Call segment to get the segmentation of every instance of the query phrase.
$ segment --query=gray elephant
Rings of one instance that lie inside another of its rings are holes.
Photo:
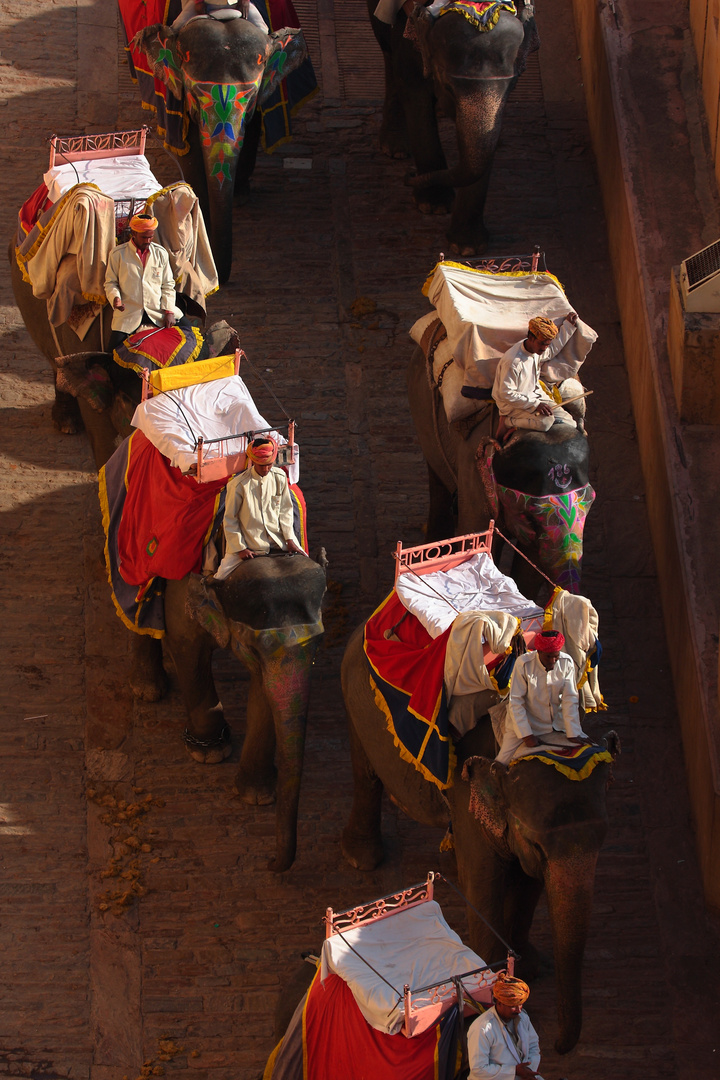
[[[210,240],[220,283],[228,281],[232,262],[232,214],[236,175],[247,126],[253,118],[256,107],[276,91],[278,82],[299,67],[308,55],[302,32],[298,29],[284,29],[267,36],[246,19],[218,20],[211,18],[192,19],[178,31],[156,23],[137,33],[132,44],[150,59],[156,76],[166,84],[175,98],[186,104],[192,121],[188,132],[189,152],[177,159],[185,177],[199,196],[209,228]],[[246,174],[252,170],[259,131],[256,125],[253,139],[252,162],[245,164]]]
[[[489,437],[489,426],[472,420],[449,424],[437,388],[429,386],[424,353],[417,347],[411,359],[407,375],[409,402],[414,425],[428,468],[430,503],[427,534],[429,540],[486,530],[490,519],[496,519],[530,560],[556,584],[572,592],[579,592],[585,518],[596,495],[589,482],[589,442],[582,431],[568,424],[554,426],[549,432],[519,431],[503,449]],[[523,587],[537,589],[537,578],[527,576],[522,566],[517,573]]]
[[[519,18],[502,4],[494,27],[482,32],[461,12],[450,9],[434,21],[426,17],[412,20],[411,34],[420,38],[423,52],[407,33],[409,20],[401,9],[392,27],[374,17],[377,0],[367,0],[373,28],[384,55],[386,88],[380,146],[391,156],[400,156],[405,148],[410,151],[418,175],[412,180],[416,205],[425,214],[453,212],[447,236],[452,253],[468,255],[482,251],[487,239],[483,216],[492,165],[507,97],[525,66],[527,54],[539,45],[532,6],[524,0],[518,0]],[[437,109],[455,121],[459,156],[458,165],[449,170],[437,126]]]
[[[52,328],[48,322],[47,301],[34,297],[31,284],[24,281],[14,256],[14,242],[8,252],[14,297],[26,327],[38,349],[47,359],[53,371],[55,383],[55,399],[52,409],[53,424],[63,433],[74,434],[84,429],[89,440],[94,460],[98,469],[107,462],[114,452],[118,439],[126,437],[132,430],[130,422],[141,397],[141,381],[134,373],[112,362],[109,354],[104,351],[110,336],[112,309],[106,304],[82,341],[67,323]],[[196,359],[201,359],[205,355],[220,355],[234,351],[238,344],[237,333],[221,320],[204,332],[206,352],[201,352]],[[63,374],[58,371],[57,357],[83,357],[83,362],[74,362]]]
[[[295,858],[298,807],[312,664],[322,631],[321,605],[325,590],[325,566],[302,555],[244,560],[226,581],[209,590],[196,575],[165,583],[166,644],[174,665],[187,712],[186,745],[195,760],[210,763],[221,761],[230,753],[229,734],[212,675],[212,653],[216,647],[229,647],[250,673],[245,736],[235,785],[240,797],[250,804],[270,803],[277,798],[276,849],[268,868],[280,873],[291,866]]]
[[[553,935],[559,1031],[555,1046],[560,1054],[573,1049],[579,1037],[582,1023],[581,967],[590,921],[596,862],[607,828],[606,790],[611,777],[611,759],[620,751],[615,733],[607,737],[608,750],[587,778],[576,782],[538,760],[521,761],[508,768],[493,761],[497,748],[487,717],[456,746],[457,762],[452,785],[442,793],[398,755],[384,714],[378,709],[363,648],[363,628],[358,628],[349,641],[342,664],[342,687],[349,719],[355,797],[342,840],[343,853],[353,866],[371,871],[382,859],[381,802],[383,788],[412,819],[445,830],[451,821],[460,885],[469,903],[518,951],[532,974],[534,951],[528,939],[536,904],[545,886]],[[488,964],[503,959],[503,948],[485,923],[469,908],[470,944]]]

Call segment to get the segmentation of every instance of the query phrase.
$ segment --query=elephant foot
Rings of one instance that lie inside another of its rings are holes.
[[[455,196],[453,189],[438,187],[422,188],[415,191],[415,205],[419,212],[425,215],[448,215],[452,210]]]
[[[399,128],[388,126],[382,129],[380,134],[379,145],[381,152],[386,156],[392,159],[399,160],[406,160],[409,156],[409,149],[405,132]]]
[[[276,799],[276,779],[274,775],[266,781],[259,780],[256,775],[250,780],[242,770],[237,773],[235,780],[234,788],[239,798],[244,802],[250,805],[268,805],[274,803]]]
[[[359,871],[370,871],[374,869],[382,862],[384,855],[382,841],[378,836],[369,837],[356,834],[345,828],[342,835],[341,844],[342,854],[349,864]]]
[[[157,702],[165,696],[168,686],[168,681],[162,663],[162,649],[159,641],[145,636],[133,635],[133,659],[130,680],[131,688],[136,699],[149,703]]]
[[[193,760],[201,764],[217,764],[227,759],[232,754],[231,733],[228,725],[224,725],[218,737],[209,739],[201,739],[194,735],[186,728],[183,736],[183,740],[187,750]]]
[[[73,398],[68,402],[56,400],[52,407],[51,414],[53,424],[58,431],[64,434],[74,435],[81,433],[84,427],[76,399]]]
[[[467,239],[460,242],[449,240],[449,250],[451,254],[465,258],[480,256],[484,253],[487,248],[489,239],[488,234],[483,232],[480,236],[472,240]]]

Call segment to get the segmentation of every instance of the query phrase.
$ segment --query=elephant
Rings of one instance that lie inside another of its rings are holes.
[[[385,64],[385,98],[380,140],[382,151],[397,158],[408,148],[418,175],[411,179],[416,207],[426,215],[453,212],[446,238],[453,254],[471,255],[482,251],[487,241],[483,215],[494,154],[499,138],[503,112],[509,93],[524,69],[528,54],[539,46],[532,5],[526,0],[517,0],[518,16],[501,9],[494,28],[482,33],[460,12],[448,11],[434,21],[423,12],[409,20],[401,9],[392,27],[374,17],[377,0],[367,0],[373,29],[383,53]],[[455,122],[459,160],[454,168],[448,168],[438,129],[437,108]],[[408,21],[422,44],[422,56],[417,44],[407,36]]]
[[[549,432],[519,430],[502,449],[490,438],[488,426],[472,417],[454,424],[448,423],[438,390],[428,384],[425,355],[418,346],[411,357],[407,375],[410,408],[419,442],[427,464],[430,496],[427,540],[443,539],[453,535],[485,531],[491,518],[499,518],[526,556],[553,583],[575,593],[579,588],[585,518],[596,495],[589,482],[589,442],[583,431],[568,424],[553,426]],[[537,588],[537,577],[520,567],[521,587]]]
[[[229,734],[212,675],[212,653],[216,647],[230,647],[250,673],[247,713],[247,728],[235,784],[242,801],[252,804],[272,803],[277,795],[276,848],[268,868],[279,873],[289,868],[295,859],[298,805],[313,658],[323,632],[321,609],[326,583],[326,562],[323,550],[317,562],[303,555],[245,559],[226,580],[211,588],[197,574],[165,583],[165,638],[188,713],[185,741],[193,759],[207,764],[223,760],[230,752]],[[137,641],[150,640],[134,635]]]
[[[301,29],[284,29],[267,36],[246,19],[222,21],[206,17],[191,20],[178,31],[161,24],[152,24],[134,35],[132,44],[150,59],[156,76],[166,84],[174,97],[186,103],[192,122],[188,129],[189,153],[177,158],[185,177],[199,197],[209,228],[210,240],[220,284],[228,281],[232,262],[232,213],[236,176],[246,130],[258,105],[275,91],[279,80],[298,68],[308,55]],[[254,125],[250,161],[244,164],[245,173],[251,173],[260,129]]]
[[[547,895],[553,936],[559,1031],[555,1046],[559,1053],[569,1052],[577,1043],[582,1025],[581,966],[590,920],[596,861],[607,829],[606,790],[612,776],[610,760],[598,763],[586,780],[574,781],[539,760],[519,761],[509,767],[493,761],[497,745],[487,716],[456,745],[457,762],[452,785],[442,792],[399,756],[385,717],[377,706],[364,651],[362,625],[351,636],[342,663],[342,688],[349,720],[355,798],[342,839],[342,851],[352,866],[368,872],[382,860],[381,803],[383,787],[402,810],[420,823],[446,829],[450,819],[461,889],[469,904],[470,946],[489,964],[503,959],[506,950],[473,908],[516,950],[529,966],[517,970],[531,978],[537,957],[528,939],[534,911],[544,885]],[[605,739],[613,759],[619,752],[619,742],[613,731]]]
[[[35,297],[30,284],[24,281],[14,255],[14,242],[11,241],[8,252],[13,293],[26,327],[35,344],[51,365],[56,383],[52,417],[54,424],[62,433],[75,434],[85,428],[97,470],[108,461],[115,449],[119,438],[127,437],[131,430],[130,422],[141,397],[141,381],[135,374],[112,363],[105,349],[110,336],[112,309],[106,304],[82,341],[66,322],[58,327],[50,327],[46,301]],[[206,346],[212,356],[234,351],[238,344],[237,333],[221,320],[204,332]],[[85,356],[85,371],[71,392],[58,387],[57,356]]]

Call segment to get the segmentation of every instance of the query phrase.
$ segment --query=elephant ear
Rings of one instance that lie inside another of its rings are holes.
[[[178,41],[178,34],[168,27],[161,24],[153,24],[137,32],[131,42],[132,47],[143,52],[152,62],[154,75],[164,83],[178,100],[182,100],[184,91],[181,70],[181,57]]]
[[[501,840],[507,828],[506,805],[500,781],[502,775],[507,774],[507,767],[496,761],[480,756],[474,756],[467,759],[462,769],[462,779],[469,782],[471,787],[469,810],[496,839]]]
[[[216,595],[213,590],[207,590],[202,580],[198,575],[192,574],[189,579],[185,608],[188,616],[198,622],[215,640],[218,646],[222,648],[227,647],[230,641],[230,628],[227,619]]]
[[[301,29],[286,28],[275,32],[269,38],[270,49],[265,61],[265,69],[258,96],[258,103],[263,104],[275,91],[278,85],[286,76],[299,67],[308,55],[306,43]]]
[[[113,404],[114,389],[109,375],[102,363],[97,361],[107,361],[107,354],[87,352],[83,352],[56,357],[56,385],[58,390],[68,393],[79,399],[85,399],[96,412],[103,412]]]

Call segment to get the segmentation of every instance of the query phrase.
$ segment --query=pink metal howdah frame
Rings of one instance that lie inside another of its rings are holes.
[[[548,273],[544,253],[537,244],[532,254],[488,257],[480,259],[453,259],[452,261],[470,268],[490,273],[516,273],[520,272],[539,273]],[[438,262],[441,263],[445,261],[444,253],[440,252]],[[538,267],[542,258],[542,270]]]
[[[206,439],[199,435],[196,442],[197,460],[197,470],[196,479],[198,483],[205,483],[231,476],[245,469],[247,464],[246,451],[248,443],[257,436],[275,431],[286,434],[287,443],[278,447],[277,464],[281,466],[295,464],[295,421],[289,420],[284,423],[255,431],[243,432],[215,439]],[[151,372],[144,368],[142,375],[142,402],[153,395],[155,391],[151,380]],[[218,458],[206,459],[205,454],[207,447],[224,444],[224,451]],[[234,363],[234,374],[238,376],[241,359],[247,355],[239,348],[235,350]],[[230,452],[227,443],[242,440],[239,449]]]
[[[496,981],[499,969],[506,970],[511,976],[514,972],[515,957],[509,952],[506,960],[491,966],[484,966],[438,982],[414,989],[405,983],[403,987],[404,1021],[402,1033],[409,1038],[420,1034],[438,1021],[439,1017],[455,1002],[465,1016],[477,1011],[466,1001],[470,999],[488,1004],[492,1001],[492,987]],[[386,895],[369,903],[337,913],[329,906],[323,919],[326,927],[326,939],[334,935],[382,920],[400,912],[433,900],[436,874],[430,871],[425,882],[414,885],[395,893]],[[483,976],[471,991],[463,985],[463,981],[478,975]]]
[[[491,555],[492,540],[495,522],[491,519],[488,529],[484,532],[464,535],[409,548],[403,548],[402,542],[398,541],[396,551],[392,553],[396,561],[395,583],[401,574],[411,572],[418,574],[425,574],[440,570],[448,570],[458,565],[477,553],[486,552]]]
[[[149,129],[145,124],[139,129],[108,133],[72,136],[60,136],[53,134],[50,138],[50,150],[49,169],[53,168],[56,162],[56,156],[63,162],[125,156],[138,156],[144,154],[146,139]]]

